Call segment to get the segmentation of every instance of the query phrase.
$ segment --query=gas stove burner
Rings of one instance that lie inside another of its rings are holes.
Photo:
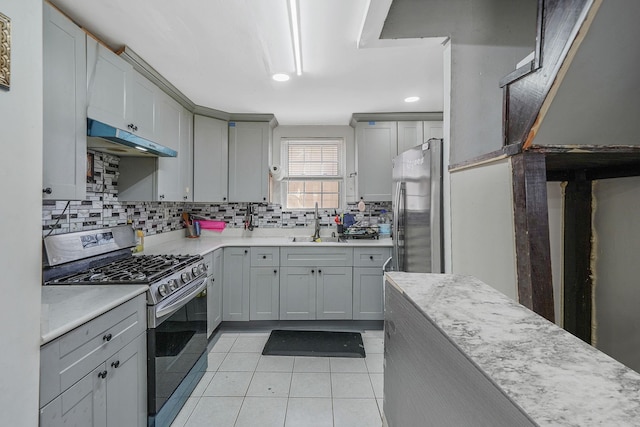
[[[103,273],[94,273],[96,274],[92,274],[89,278],[89,281],[105,281],[109,280],[107,275]]]

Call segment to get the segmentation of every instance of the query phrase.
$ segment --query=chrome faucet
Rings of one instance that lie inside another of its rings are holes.
[[[318,211],[318,204],[319,203],[315,202],[315,228],[314,232],[313,239],[316,240],[320,238],[320,221]]]

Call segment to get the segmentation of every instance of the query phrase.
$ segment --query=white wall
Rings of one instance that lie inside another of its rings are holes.
[[[0,159],[0,197],[3,201],[0,210],[0,270],[2,274],[0,289],[0,334],[2,346],[0,353],[0,408],[1,424],[8,426],[36,426],[38,422],[38,406],[41,280],[41,218],[42,156],[42,0],[0,0],[0,12],[11,18],[11,90],[0,89],[0,144],[2,148]]]
[[[511,162],[507,159],[497,161],[451,173],[451,221],[453,225],[451,232],[452,273],[473,275],[513,299],[517,301],[517,286],[513,208],[512,175]]]
[[[636,371],[640,372],[640,318],[638,314],[640,307],[640,176],[629,178],[611,179],[594,182],[593,194],[595,210],[593,218],[595,258],[592,264],[595,285],[594,294],[594,315],[596,343],[597,348],[613,357]]]
[[[301,138],[308,137],[331,138],[343,138],[345,142],[345,185],[346,189],[345,193],[347,202],[352,202],[356,200],[356,177],[349,177],[349,174],[355,172],[355,130],[349,126],[279,126],[274,129],[271,154],[270,159],[270,165],[280,165],[281,161],[281,138]],[[271,200],[276,203],[281,203],[279,195],[279,186],[274,182],[274,196]]]

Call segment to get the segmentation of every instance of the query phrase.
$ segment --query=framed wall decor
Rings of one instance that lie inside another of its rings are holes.
[[[10,89],[10,61],[11,39],[11,23],[9,18],[0,12],[0,88]]]

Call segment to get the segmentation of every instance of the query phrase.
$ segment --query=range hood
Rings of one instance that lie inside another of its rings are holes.
[[[140,137],[131,133],[93,119],[87,119],[87,147],[97,151],[101,151],[120,156],[161,157],[177,157],[177,151]]]

